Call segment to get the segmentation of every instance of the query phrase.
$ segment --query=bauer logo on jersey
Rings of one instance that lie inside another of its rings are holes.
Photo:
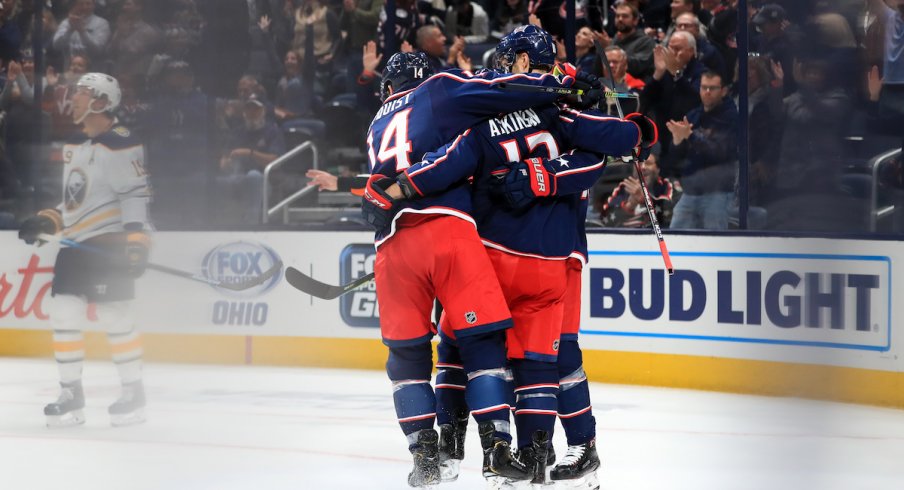
[[[64,202],[67,210],[72,211],[78,209],[84,201],[86,197],[88,188],[88,178],[84,171],[77,168],[71,171],[68,175],[65,190]]]
[[[237,241],[220,245],[209,251],[205,256],[202,262],[202,272],[204,276],[212,280],[230,283],[241,282],[259,276],[280,261],[278,254],[268,246],[259,243],[247,241]],[[272,289],[281,280],[281,274],[277,274],[260,285],[241,291],[235,291],[218,288],[221,293],[234,296],[249,297],[255,297],[260,296]]]
[[[379,328],[379,310],[376,295],[375,282],[371,281],[340,297],[340,310],[343,321],[351,327]],[[372,272],[373,272],[376,255],[373,243],[367,244],[351,244],[345,247],[340,255],[340,283],[345,284]]]

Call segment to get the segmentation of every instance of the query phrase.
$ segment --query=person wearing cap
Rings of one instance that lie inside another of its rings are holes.
[[[260,222],[262,202],[263,169],[271,162],[287,151],[282,132],[274,122],[268,119],[266,106],[260,94],[254,92],[242,103],[242,115],[243,125],[236,129],[229,141],[233,144],[225,150],[220,160],[222,175],[218,176],[217,181],[225,191],[227,201],[224,205],[238,204],[242,208],[235,211],[236,215],[241,216],[242,223],[253,224]]]
[[[767,55],[773,60],[780,64],[784,73],[789,74],[793,73],[793,53],[792,44],[786,32],[787,18],[784,8],[776,4],[764,4],[752,18],[752,22],[760,34],[757,45],[752,49],[763,55]],[[788,76],[784,81],[784,95],[789,95],[797,89],[797,84],[793,77]]]
[[[50,300],[47,309],[53,331],[53,350],[60,377],[61,391],[58,400],[44,407],[48,428],[84,424],[84,395],[81,379],[86,346],[83,331],[95,327],[106,331],[112,357],[122,383],[122,396],[107,409],[113,426],[128,425],[144,421],[145,396],[142,381],[142,344],[132,314],[131,305],[135,292],[135,281],[144,271],[149,250],[151,225],[148,210],[151,193],[145,163],[144,145],[113,116],[121,101],[121,92],[117,79],[103,73],[87,73],[78,80],[72,100],[72,118],[82,131],[63,146],[62,201],[57,207],[40,211],[22,222],[18,237],[28,244],[43,244],[42,235],[60,235],[78,245],[62,245],[56,257]],[[89,307],[93,303],[97,323],[87,322]]]

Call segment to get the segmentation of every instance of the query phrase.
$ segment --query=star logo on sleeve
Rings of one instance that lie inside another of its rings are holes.
[[[570,168],[569,166],[569,162],[563,157],[560,157],[556,159],[559,163],[560,168],[561,167]]]

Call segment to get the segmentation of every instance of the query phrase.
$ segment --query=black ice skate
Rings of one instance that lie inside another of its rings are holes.
[[[548,454],[550,446],[549,441],[549,432],[541,430],[536,430],[532,436],[532,441],[531,445],[519,451],[518,458],[521,462],[529,471],[531,478],[531,483],[537,485],[545,485],[547,481],[546,472],[548,461]]]
[[[85,421],[83,410],[85,404],[82,386],[80,381],[76,381],[69,383],[61,383],[61,393],[57,401],[49,404],[44,407],[44,413],[47,418],[46,423],[49,428],[65,427],[83,424]]]
[[[436,430],[432,429],[424,429],[418,432],[418,444],[411,451],[414,462],[414,466],[408,477],[408,484],[412,487],[433,489],[436,485],[440,483],[440,475],[438,451],[438,435]]]
[[[457,481],[459,473],[460,464],[464,457],[464,444],[467,432],[468,418],[467,411],[456,415],[452,424],[441,424],[439,427],[440,431],[439,436],[439,455],[441,478],[443,482]]]
[[[495,425],[491,420],[479,423],[478,430],[484,454],[483,465],[483,474],[488,482],[488,488],[508,488],[507,485],[513,482],[529,480],[531,476],[527,468],[512,456],[509,443],[503,439],[495,437]]]
[[[144,409],[146,403],[142,380],[130,383],[124,383],[122,389],[122,394],[120,398],[108,408],[108,412],[111,418],[111,424],[116,427],[138,424],[146,421]]]
[[[596,452],[595,439],[584,444],[569,446],[567,451],[560,464],[553,468],[550,476],[557,484],[557,488],[565,488],[585,490],[598,490],[600,486],[596,472],[600,465],[600,461]]]

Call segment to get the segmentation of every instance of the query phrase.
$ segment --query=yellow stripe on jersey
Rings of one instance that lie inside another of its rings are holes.
[[[66,235],[71,235],[94,225],[105,220],[122,215],[120,209],[110,209],[110,210],[100,213],[77,224],[66,229],[63,234]]]

